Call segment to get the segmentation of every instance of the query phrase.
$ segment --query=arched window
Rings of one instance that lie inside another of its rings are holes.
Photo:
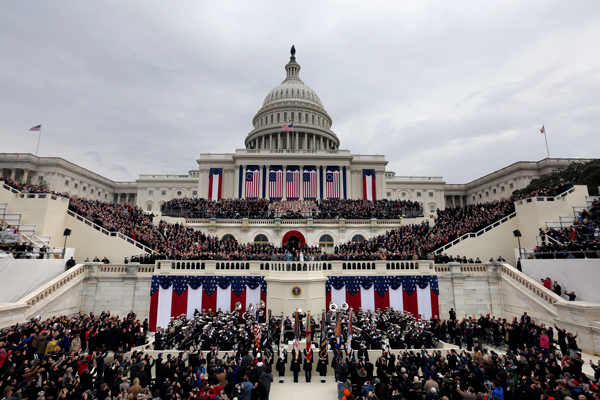
[[[334,242],[332,237],[330,235],[324,234],[319,240],[319,245],[322,247],[333,247]]]
[[[303,122],[308,123],[309,117],[308,119],[308,115],[306,112],[305,117],[305,121]]]
[[[271,115],[271,123],[275,122],[274,121],[274,115]]]
[[[280,120],[280,115],[278,112],[277,117],[277,121],[279,124]]]
[[[287,122],[288,118],[287,113],[286,111],[284,114],[284,122]]]
[[[363,241],[365,240],[364,236],[363,236],[359,234],[355,235],[354,235],[351,241],[354,242],[358,242]]]
[[[302,92],[302,96],[305,96],[305,92],[304,89]]]
[[[294,95],[294,89],[292,89],[291,92],[292,95]]]
[[[286,95],[290,94],[289,93],[288,89],[286,89]]]
[[[317,117],[317,125],[320,125],[320,117]]]
[[[265,245],[269,244],[268,237],[267,239],[266,235],[260,234],[256,236],[254,240],[254,244],[263,245]]]
[[[315,122],[315,117],[316,116],[312,115],[312,124],[316,123]]]
[[[234,236],[230,234],[227,234],[223,236],[221,240],[223,241],[230,240],[234,241],[236,240]]]
[[[291,114],[290,121],[293,122],[294,120],[294,112],[291,112]]]

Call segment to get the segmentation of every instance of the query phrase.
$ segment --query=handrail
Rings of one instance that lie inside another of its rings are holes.
[[[67,214],[72,217],[76,218],[78,220],[108,236],[117,237],[128,242],[145,251],[152,254],[153,253],[158,254],[157,252],[140,243],[129,237],[119,232],[111,232],[87,219],[77,214],[70,210],[67,210]]]
[[[441,252],[446,250],[456,244],[457,244],[470,237],[478,237],[488,231],[502,224],[515,217],[516,217],[516,211],[498,220],[476,232],[470,232],[465,234],[442,247],[435,250],[435,252]]]
[[[499,271],[501,272],[501,276],[506,276],[512,278],[512,280],[524,287],[551,306],[555,306],[556,302],[563,302],[564,300],[538,282],[506,263],[501,263]]]
[[[569,255],[583,255],[583,257],[573,257],[576,258],[588,258],[595,259],[600,258],[600,252],[594,250],[590,250],[586,251],[582,250],[575,251],[569,250],[561,250],[553,252],[548,251],[546,252],[523,251],[522,255],[529,256],[533,256],[532,259],[567,259]],[[544,256],[553,256],[551,257],[543,257]],[[557,257],[558,254],[561,257]],[[592,257],[588,257],[589,254]],[[536,257],[541,255],[542,257]],[[561,256],[566,255],[563,257]]]

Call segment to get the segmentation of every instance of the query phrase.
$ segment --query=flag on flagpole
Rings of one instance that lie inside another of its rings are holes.
[[[306,326],[306,362],[310,362],[312,358],[312,347],[310,338],[311,336],[311,329],[310,312],[307,313]]]
[[[41,131],[41,129],[42,125],[40,125],[32,127],[29,131]]]
[[[260,331],[258,323],[255,323],[254,327],[254,331],[255,347],[257,352],[260,351]]]
[[[346,352],[349,357],[352,352],[352,345],[351,347],[353,334],[352,311],[352,308],[349,309],[348,324],[348,333],[346,343]]]
[[[336,313],[336,328],[335,332],[336,338],[336,346],[333,352],[334,359],[336,363],[336,365],[338,364],[342,361],[341,358],[341,327],[340,318],[341,318],[339,310],[337,310]]]
[[[285,343],[284,336],[284,329],[285,331],[284,324],[283,313],[282,313],[280,334],[279,353],[279,358],[283,358],[284,356],[284,347]]]
[[[545,134],[545,129],[544,124],[540,130],[541,133],[544,134]]]
[[[319,355],[320,359],[324,360],[327,356],[327,341],[326,334],[325,329],[326,331],[325,320],[325,312],[322,313],[321,328],[321,335],[320,346]]]
[[[291,125],[285,125],[281,127],[282,131],[286,131],[293,132],[293,124],[289,124]]]
[[[295,360],[297,360],[299,356],[299,339],[300,331],[299,316],[297,310],[295,313],[294,338],[294,356]]]

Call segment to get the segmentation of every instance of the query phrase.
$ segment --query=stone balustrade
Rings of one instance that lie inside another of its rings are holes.
[[[396,275],[427,274],[434,273],[433,262],[428,260],[388,260],[342,261],[338,260],[332,261],[309,261],[255,260],[250,261],[244,260],[160,260],[155,263],[154,270],[163,274],[216,274],[253,275],[257,274],[267,276],[269,271],[290,272],[325,271],[325,275],[352,274],[392,274]]]
[[[54,293],[62,289],[65,285],[79,277],[83,277],[85,273],[85,266],[81,265],[77,265],[59,276],[45,285],[18,301],[24,303],[31,307],[46,299]]]

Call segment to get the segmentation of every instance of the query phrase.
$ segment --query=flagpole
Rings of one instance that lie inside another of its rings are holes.
[[[41,124],[40,127],[40,131],[38,141],[36,152],[36,158],[38,155],[39,147],[41,139],[41,136],[43,124]]]
[[[547,155],[549,159],[550,158],[548,145],[545,129],[544,130],[544,134],[547,151]]]

